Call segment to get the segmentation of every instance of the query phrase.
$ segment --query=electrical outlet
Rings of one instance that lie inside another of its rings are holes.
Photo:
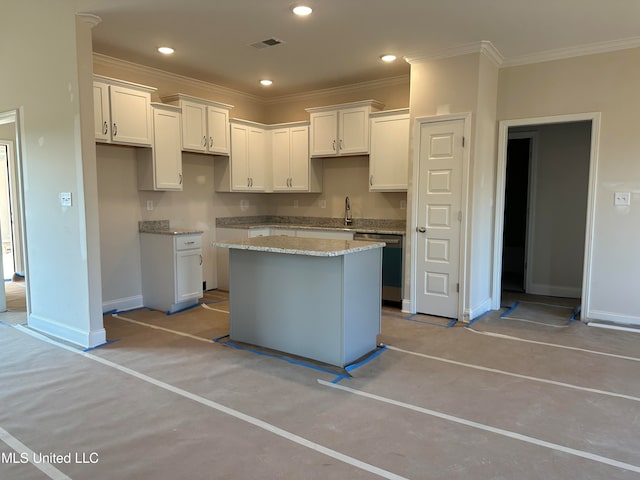
[[[60,192],[59,197],[60,201],[60,205],[64,207],[71,207],[72,205],[72,196],[71,192]]]
[[[154,208],[154,204],[153,200],[147,200],[146,205],[146,207],[148,211],[152,211]]]
[[[614,205],[617,206],[630,206],[630,192],[615,192],[614,197]]]
[[[243,212],[244,211],[248,210],[250,205],[249,200],[245,199],[241,199],[243,200],[240,200],[240,208]]]

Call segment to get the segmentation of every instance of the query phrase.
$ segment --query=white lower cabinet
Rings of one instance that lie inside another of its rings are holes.
[[[174,235],[151,233],[141,233],[141,254],[143,303],[145,307],[172,313],[197,304],[203,294],[202,253],[201,247],[202,241],[202,234]]]

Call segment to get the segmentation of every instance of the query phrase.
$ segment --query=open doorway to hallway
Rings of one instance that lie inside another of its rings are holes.
[[[598,113],[555,117],[501,122],[496,205],[496,243],[494,251],[494,309],[524,301],[570,305],[577,311],[589,298],[593,200],[593,173],[597,159],[597,136],[599,121]]]
[[[11,205],[10,168],[9,164],[10,160],[8,144],[4,143],[0,140],[0,235],[3,271],[3,277],[4,281],[8,281],[12,280],[16,271],[14,257],[14,252],[13,215]]]

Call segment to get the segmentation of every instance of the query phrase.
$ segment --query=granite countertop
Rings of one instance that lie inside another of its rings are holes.
[[[216,247],[266,252],[302,255],[331,257],[340,256],[361,251],[384,247],[384,242],[376,242],[349,240],[322,239],[280,236],[265,236],[241,240],[231,241],[216,242]]]
[[[406,234],[406,222],[402,220],[368,219],[354,219],[352,225],[344,225],[344,219],[340,218],[320,217],[306,217],[265,215],[263,216],[231,217],[221,217],[216,220],[216,227],[221,228],[252,229],[263,228],[284,228],[295,229],[345,231],[402,235]]]
[[[160,220],[156,221],[139,221],[139,233],[148,233],[164,235],[191,235],[202,234],[203,231],[191,229],[175,228],[171,228],[169,220]]]

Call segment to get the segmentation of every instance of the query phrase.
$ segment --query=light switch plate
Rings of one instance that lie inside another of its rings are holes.
[[[60,192],[59,194],[60,204],[61,206],[66,207],[71,207],[72,205],[72,196],[71,192]]]
[[[617,206],[630,206],[630,192],[615,192],[614,197],[614,205]]]

